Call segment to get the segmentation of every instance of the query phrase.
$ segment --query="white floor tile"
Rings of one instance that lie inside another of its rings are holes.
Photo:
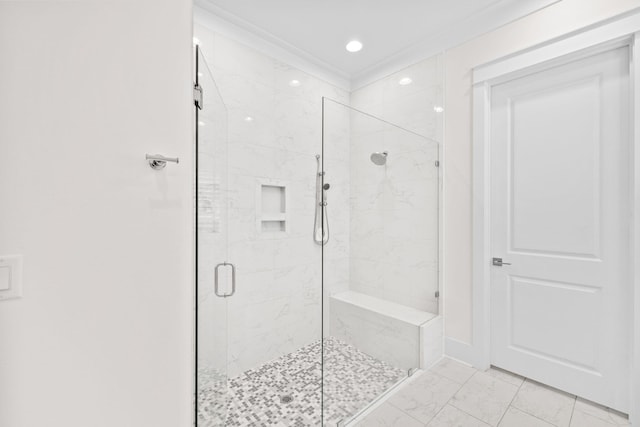
[[[477,370],[472,367],[456,361],[445,357],[432,368],[429,370],[461,384],[466,382]]]
[[[524,377],[495,367],[491,367],[491,368],[484,372],[497,379],[513,384],[517,386],[521,386],[524,381]]]
[[[513,407],[509,407],[498,427],[555,427],[549,423],[517,409]]]
[[[392,396],[389,400],[389,403],[404,411],[416,419],[426,424],[440,411],[456,392],[460,389],[461,385],[449,379],[430,372],[425,373]]]
[[[450,405],[446,405],[426,427],[489,427],[489,425],[473,417]]]
[[[600,405],[578,398],[575,405],[575,411],[579,411],[583,413],[600,419],[614,425],[622,426],[626,426],[630,425],[628,418],[622,414]]]
[[[575,396],[563,392],[527,379],[520,388],[512,404],[512,406],[536,417],[546,421],[558,427],[568,427],[570,422],[575,400]]]
[[[611,427],[616,426],[616,424],[610,423],[597,417],[590,415],[579,410],[574,410],[571,422],[570,427]]]
[[[517,386],[498,380],[483,372],[477,372],[458,392],[451,401],[452,405],[485,422],[493,426],[497,425],[518,390]]]
[[[424,425],[388,403],[384,403],[370,414],[363,420],[358,423],[356,427],[423,427]]]

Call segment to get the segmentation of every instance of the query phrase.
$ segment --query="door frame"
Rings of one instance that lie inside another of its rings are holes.
[[[491,143],[490,134],[490,95],[493,86],[529,73],[600,52],[625,46],[629,48],[630,86],[631,90],[630,121],[631,150],[630,163],[630,203],[632,210],[630,214],[631,228],[630,251],[632,263],[630,270],[632,293],[631,358],[632,362],[630,419],[633,425],[640,426],[640,262],[633,262],[640,254],[640,10],[635,11],[550,41],[475,68],[473,72],[473,134],[472,163],[473,168],[472,217],[472,343],[467,350],[468,362],[480,369],[488,369],[490,365],[491,335],[491,312],[490,301],[491,259],[490,162]]]

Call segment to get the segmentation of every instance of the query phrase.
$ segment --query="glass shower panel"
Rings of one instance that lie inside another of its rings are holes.
[[[214,427],[226,425],[228,406],[228,319],[228,298],[224,296],[231,293],[228,268],[224,266],[218,267],[216,287],[216,265],[228,260],[228,203],[227,199],[228,177],[227,159],[228,155],[228,116],[227,109],[199,47],[196,47],[196,91],[203,94],[196,107],[196,149],[197,157],[196,181],[197,219],[196,223],[197,283],[197,420],[198,427]]]
[[[439,195],[438,144],[434,141],[368,114],[331,100],[324,99],[323,117],[324,177],[330,187],[327,210],[332,235],[323,249],[324,332],[323,369],[324,425],[333,426],[340,422],[347,422],[424,365],[422,358],[425,351],[422,327],[436,316],[438,311],[438,201]],[[349,238],[339,241],[341,235]]]
[[[198,82],[203,91],[203,106],[198,111],[198,172],[198,269],[198,426],[256,426],[260,425],[321,426],[322,374],[322,247],[314,242],[314,203],[316,192],[317,156],[322,154],[320,131],[320,97],[312,85],[303,90],[289,85],[291,69],[200,28],[196,34],[202,42],[202,52],[198,49]]]

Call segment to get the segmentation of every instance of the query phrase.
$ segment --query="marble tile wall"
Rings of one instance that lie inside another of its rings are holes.
[[[351,106],[404,128],[398,127],[358,112],[351,113],[350,168],[351,219],[350,246],[350,282],[352,290],[434,313],[439,312],[435,294],[438,284],[438,168],[434,165],[438,158],[438,142],[442,140],[442,93],[443,81],[442,56],[437,55],[351,93]],[[371,152],[389,152],[386,166],[376,166],[369,159]],[[407,77],[413,79],[410,85],[400,85],[400,80]]]
[[[229,201],[227,227],[209,240],[223,242],[200,258],[210,258],[210,269],[200,277],[212,285],[213,267],[219,261],[233,262],[237,268],[237,294],[225,302],[228,316],[226,332],[218,319],[200,319],[201,333],[206,336],[228,336],[229,376],[233,376],[320,339],[322,299],[327,310],[330,295],[350,289],[431,312],[438,312],[433,294],[437,285],[437,171],[433,164],[439,154],[432,141],[327,100],[325,107],[325,182],[332,184],[328,194],[330,241],[324,249],[324,296],[321,292],[322,269],[321,248],[312,241],[315,197],[316,154],[322,151],[322,96],[379,116],[437,141],[441,136],[441,116],[432,108],[441,104],[441,57],[436,57],[359,90],[351,94],[215,32],[197,23],[194,30],[226,108],[228,144],[226,185],[223,194]],[[266,233],[259,230],[257,198],[259,184],[276,182],[287,187],[287,232]],[[200,306],[221,311],[210,286],[200,295]],[[368,158],[372,151],[389,150],[389,161],[385,167],[374,166]],[[410,74],[413,84],[401,87],[396,80]],[[329,314],[325,314],[324,329],[329,331]],[[217,153],[211,153],[211,162],[217,162]],[[218,351],[212,344],[208,352]],[[295,79],[300,85],[289,85]]]
[[[322,150],[322,96],[349,103],[349,93],[232,40],[217,34],[205,26],[196,25],[194,30],[227,109],[228,119],[228,233],[226,260],[237,266],[237,293],[227,300],[229,372],[231,377],[307,345],[321,338],[321,270],[322,266],[321,249],[312,239],[314,217],[316,162],[315,155]],[[326,164],[331,156],[331,168],[326,170],[326,181],[332,183],[328,196],[331,239],[327,247],[325,285],[327,292],[346,290],[349,282],[349,210],[333,208],[349,205],[349,115],[333,117],[339,124],[331,137]],[[260,182],[275,182],[285,186],[288,197],[286,232],[265,233],[258,228],[257,195]],[[200,328],[215,330],[223,325],[208,324],[200,318]],[[211,269],[222,255],[211,251]],[[215,298],[210,292],[201,295],[201,304],[206,305],[208,298]],[[296,86],[289,85],[293,79],[301,83]]]

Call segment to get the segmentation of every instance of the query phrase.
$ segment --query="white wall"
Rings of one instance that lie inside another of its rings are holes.
[[[380,118],[403,128],[396,127],[357,112],[351,114],[351,157],[350,161],[351,203],[351,289],[363,293],[425,311],[438,313],[438,303],[434,293],[438,290],[438,236],[439,171],[435,164],[442,135],[442,114],[434,110],[443,103],[443,78],[442,55],[436,55],[404,69],[353,92],[351,96],[352,107]],[[386,166],[376,166],[369,159],[370,154],[377,151],[389,151],[388,160]],[[413,79],[410,85],[400,85],[399,81],[404,78]],[[412,132],[423,135],[423,139]]]
[[[640,6],[640,0],[564,0],[563,1],[461,45],[445,53],[445,100],[444,157],[445,161],[444,192],[444,299],[445,333],[451,343],[468,344],[472,342],[471,240],[472,206],[471,158],[472,112],[471,88],[472,71],[474,67],[552,39]],[[464,355],[455,353],[458,358]]]
[[[132,0],[121,2],[0,2],[0,238],[0,254],[24,254],[24,298],[0,303],[0,425],[8,427],[114,427],[173,427],[190,425],[192,414],[192,210],[191,5],[189,0],[166,2]],[[160,172],[151,170],[143,158],[147,151],[180,157],[181,162]]]
[[[316,172],[316,154],[322,154],[322,96],[348,103],[349,93],[238,42],[214,32],[206,16],[196,15],[195,35],[198,39],[228,111],[229,223],[222,226],[228,226],[228,260],[237,266],[237,293],[228,300],[229,376],[234,376],[321,339],[322,249],[313,242]],[[328,293],[348,289],[349,220],[348,151],[348,116],[341,116],[338,125],[327,137],[325,148],[325,180],[332,185],[328,192],[330,240],[325,247],[324,259],[325,265],[324,287]],[[256,223],[260,217],[257,188],[263,184],[285,185],[288,196],[286,232],[261,232]],[[215,298],[206,284],[201,282],[202,298]],[[300,86],[293,87],[288,84],[293,79],[300,81]],[[244,121],[247,116],[254,118],[251,122]],[[211,257],[211,269],[215,263],[215,257]]]

